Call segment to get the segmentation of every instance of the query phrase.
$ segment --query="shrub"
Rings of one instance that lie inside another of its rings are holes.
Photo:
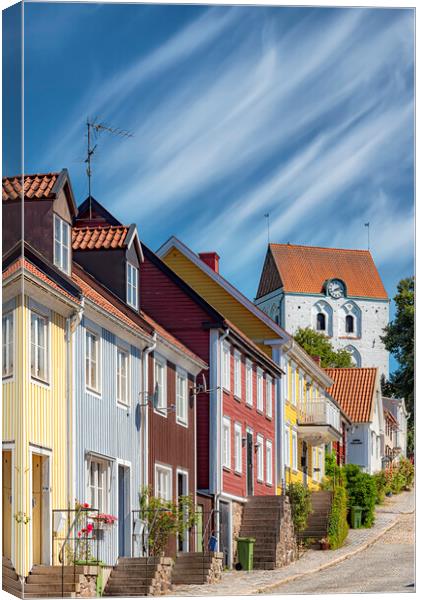
[[[399,469],[400,468],[393,468],[392,472],[392,476],[390,484],[391,490],[394,494],[399,494],[404,488],[406,483],[406,479],[404,475]]]
[[[312,511],[311,502],[311,494],[308,488],[306,488],[302,483],[298,482],[296,483],[289,483],[287,490],[287,494],[290,500],[292,516],[295,532],[297,534],[305,530],[307,526],[308,518]]]
[[[374,477],[367,473],[362,472],[360,466],[349,464],[344,466],[343,470],[345,475],[346,487],[348,498],[348,507],[355,506],[360,506],[362,509],[362,524],[366,527],[371,527],[374,523],[374,513],[377,495],[377,490]]]
[[[376,487],[377,494],[376,497],[376,504],[382,504],[385,498],[385,495],[389,488],[387,479],[385,471],[379,471],[373,475]]]
[[[414,466],[412,462],[407,458],[401,457],[398,467],[399,471],[405,480],[404,486],[408,491],[412,487],[414,480]]]
[[[328,535],[329,547],[332,549],[340,548],[343,544],[348,534],[349,526],[347,520],[347,515],[348,509],[347,505],[348,501],[346,489],[342,486],[336,486],[333,492],[331,511],[329,516],[328,527]]]

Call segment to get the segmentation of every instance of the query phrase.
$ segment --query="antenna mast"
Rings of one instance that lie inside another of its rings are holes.
[[[268,212],[269,213],[265,213],[264,216],[267,220],[267,230],[268,244],[269,246],[270,240],[270,213]]]
[[[367,227],[367,242],[368,250],[370,250],[370,223],[368,222],[363,225],[366,227]]]
[[[91,182],[92,174],[91,163],[93,155],[97,147],[96,143],[92,148],[92,139],[93,135],[98,137],[101,132],[105,131],[113,135],[129,138],[134,136],[130,131],[110,127],[103,123],[99,123],[96,118],[90,121],[88,117],[86,124],[87,128],[87,155],[85,162],[87,165],[88,188],[89,208],[89,217],[92,218],[92,209]]]

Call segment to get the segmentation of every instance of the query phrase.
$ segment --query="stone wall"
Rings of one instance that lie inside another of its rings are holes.
[[[244,509],[244,505],[241,503],[233,501],[232,504],[232,526],[233,548],[233,559],[234,565],[237,561],[237,539],[240,535],[242,521]]]
[[[278,568],[289,564],[298,559],[298,551],[293,522],[290,502],[288,497],[284,496],[283,501],[282,512],[280,520],[280,527],[279,540],[276,549],[276,567]]]
[[[216,584],[221,580],[221,576],[223,571],[223,552],[212,552],[212,558],[208,574],[206,579],[206,583],[211,584]]]
[[[156,566],[156,570],[153,578],[150,585],[150,591],[151,595],[156,596],[163,595],[169,593],[172,589],[172,571],[174,563],[173,559],[168,557],[162,557],[159,562]]]
[[[97,597],[97,590],[96,592],[97,584],[97,577],[100,572],[101,567],[93,566],[83,567],[83,572],[77,575],[78,580],[76,588],[76,597],[85,598],[90,598]]]

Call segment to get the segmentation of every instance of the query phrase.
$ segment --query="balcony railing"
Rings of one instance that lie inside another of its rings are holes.
[[[340,410],[332,401],[327,398],[320,397],[315,399],[305,399],[298,402],[297,409],[298,409],[297,420],[299,425],[329,425],[340,433],[341,429]]]

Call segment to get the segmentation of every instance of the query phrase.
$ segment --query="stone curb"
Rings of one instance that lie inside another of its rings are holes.
[[[274,583],[268,584],[250,591],[249,594],[262,594],[279,586],[290,582],[305,576],[311,575],[336,565],[345,560],[363,551],[376,542],[396,524],[402,514],[414,514],[414,509],[413,511],[397,513],[397,517],[376,535],[360,546],[337,558],[333,559],[326,563],[315,568],[283,578]]]

